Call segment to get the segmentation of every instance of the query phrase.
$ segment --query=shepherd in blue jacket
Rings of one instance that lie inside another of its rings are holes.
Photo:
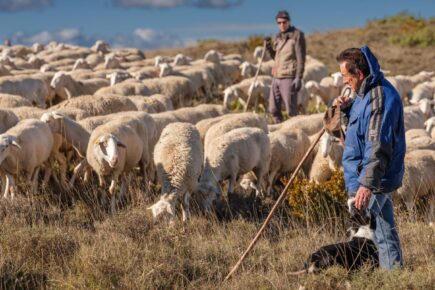
[[[334,104],[340,106],[344,113],[346,113],[349,121],[347,129],[342,163],[343,163],[346,191],[350,197],[355,197],[355,205],[358,209],[368,208],[371,214],[376,220],[375,241],[378,247],[380,264],[384,269],[391,269],[396,265],[403,266],[400,243],[394,219],[393,207],[391,195],[395,190],[401,186],[404,172],[404,159],[406,148],[402,101],[397,91],[384,77],[376,58],[367,46],[360,48],[350,48],[341,52],[337,57],[344,83],[351,86],[357,96],[354,101],[344,96],[337,98]]]

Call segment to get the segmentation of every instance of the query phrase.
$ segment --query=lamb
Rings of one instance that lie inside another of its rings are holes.
[[[193,59],[182,54],[177,54],[174,59],[173,63],[172,64],[173,66],[190,65],[190,63],[192,60]]]
[[[0,134],[4,133],[5,132],[9,129],[14,126],[19,122],[19,118],[16,115],[16,114],[9,110],[1,109],[0,110]]]
[[[230,116],[232,116],[235,114],[226,114],[221,116],[210,118],[204,119],[200,121],[195,125],[197,129],[199,132],[201,138],[201,142],[204,143],[204,139],[207,132],[213,125],[221,121]]]
[[[54,134],[54,138],[60,139],[62,143],[64,141],[75,149],[83,159],[86,155],[86,152],[90,136],[90,133],[72,119],[58,112],[54,111],[45,113],[41,117],[41,121],[48,124],[52,133]],[[53,157],[60,163],[61,183],[64,188],[67,188],[66,175],[67,165],[65,156],[58,151],[60,146],[53,151]],[[74,183],[75,178],[79,170],[77,166],[70,183],[71,187]]]
[[[426,132],[430,135],[432,139],[435,139],[435,117],[432,117],[427,120],[426,120],[424,124],[426,128]]]
[[[430,137],[427,132],[423,129],[411,129],[407,131],[406,131],[405,135],[406,141],[406,148],[407,152],[413,151],[415,150],[422,149],[435,150],[435,140]]]
[[[127,173],[139,164],[144,178],[146,181],[146,169],[148,164],[151,160],[147,159],[148,155],[146,129],[144,124],[134,117],[124,117],[115,119],[96,128],[92,133],[89,140],[86,156],[87,162],[98,175],[99,179],[99,183],[101,187],[105,187],[105,177],[109,176],[111,180],[109,191],[111,213],[115,212],[116,203],[115,188],[120,177],[121,177],[120,197],[124,196],[127,188]]]
[[[309,148],[311,143],[308,135],[298,128],[294,130],[279,130],[269,134],[271,157],[267,187],[267,194],[269,194],[272,187],[278,178],[289,172],[293,172],[296,168]],[[303,166],[303,170],[306,176],[308,177],[310,160],[307,160]]]
[[[434,94],[435,90],[435,81],[431,81],[431,82],[427,81],[419,84],[412,89],[412,93],[410,101],[411,104],[418,104],[420,100],[425,99],[429,99],[429,100],[433,99]]]
[[[112,54],[107,54],[105,57],[104,65],[104,69],[122,69],[122,67],[119,61],[116,57],[115,54],[111,53]],[[98,68],[99,67],[95,68],[98,69]]]
[[[304,72],[303,79],[306,82],[313,80],[319,82],[323,79],[323,78],[328,76],[328,70],[326,66],[324,64],[317,60],[307,55],[306,60]]]
[[[220,64],[220,56],[218,52],[214,50],[209,50],[204,56],[204,60],[210,62],[212,62],[216,64]]]
[[[132,78],[132,75],[126,71],[116,71],[111,73],[106,76],[110,81],[110,86],[112,86],[118,83],[120,83],[128,79]]]
[[[35,193],[38,185],[38,175],[40,167],[49,159],[53,144],[53,136],[47,124],[38,120],[32,119],[29,120],[23,120],[0,136],[0,168],[6,175],[6,184],[4,184],[4,198],[8,197],[10,188],[12,188],[10,198],[13,199],[16,191],[15,186],[15,181],[14,176],[21,176],[24,172],[27,182],[32,182],[31,192]]]
[[[187,222],[190,217],[190,196],[196,187],[202,171],[203,155],[203,149],[198,130],[192,125],[188,123],[177,123],[170,124],[164,129],[157,144],[154,149],[154,163],[157,170],[158,180],[162,186],[160,200],[149,208],[152,212],[155,221],[164,218],[168,215],[170,222],[173,222],[175,215],[175,209],[179,200],[182,201],[181,205],[183,217],[183,222]]]
[[[246,107],[249,94],[251,93],[251,97],[250,104],[256,106],[261,99],[263,104],[266,102],[263,102],[267,99],[271,88],[272,78],[267,76],[259,76],[254,86],[254,78],[246,79],[238,83],[226,88],[224,92],[224,98],[223,105],[228,108],[229,106],[234,100],[238,100],[244,107]]]
[[[240,81],[241,81],[241,77],[239,67],[241,64],[241,62],[237,60],[223,60],[225,61],[220,61],[220,66],[223,73],[224,79],[224,84],[227,85],[231,85]]]
[[[85,59],[81,58],[80,58],[76,60],[72,69],[74,72],[74,70],[83,69],[90,69],[91,67],[87,62]]]
[[[331,100],[336,97],[340,95],[341,91],[341,87],[336,86],[337,81],[332,77],[325,77],[318,83],[315,81],[309,81],[305,84],[305,88],[306,88],[310,96],[316,97],[316,107],[319,112],[319,108],[321,101],[327,106]]]
[[[412,129],[415,129],[424,128],[424,123],[426,119],[423,113],[420,109],[419,107],[410,106],[406,106],[405,108],[404,106],[404,119],[405,131]]]
[[[310,179],[317,183],[325,182],[330,178],[333,172],[341,168],[342,157],[344,149],[342,144],[334,137],[328,134],[324,134],[321,138],[318,152],[314,158],[311,169],[309,175]]]
[[[58,96],[63,100],[67,100],[77,96],[86,95],[91,95],[101,88],[109,86],[109,82],[104,79],[93,79],[89,80],[75,81],[71,76],[64,72],[57,72],[54,76],[50,84],[50,85],[55,91]]]
[[[0,78],[0,93],[3,93],[21,96],[29,100],[32,104],[37,106],[41,108],[45,108],[46,104],[45,102],[46,98],[49,94],[49,90],[44,81],[38,78],[34,78],[26,76],[9,76]]]
[[[210,128],[205,135],[204,140],[204,148],[206,149],[211,146],[215,146],[216,140],[221,138],[224,134],[238,128],[250,127],[254,127],[263,130],[266,134],[268,133],[267,122],[265,118],[259,115],[251,113],[242,113],[240,114],[236,114],[223,119],[223,120],[210,127]]]
[[[196,192],[202,197],[202,207],[208,212],[213,202],[221,194],[217,183],[228,178],[230,179],[228,190],[228,197],[230,198],[234,191],[234,187],[238,176],[246,173],[252,171],[257,178],[256,187],[256,195],[261,197],[264,187],[264,179],[268,171],[271,156],[269,140],[267,135],[262,129],[256,128],[238,128],[227,133],[215,140],[214,146],[205,146],[205,151],[204,170],[202,175]]]
[[[172,98],[160,94],[156,94],[148,97],[142,96],[128,96],[129,99],[135,104],[138,111],[144,111],[148,113],[157,113],[164,112],[169,110],[173,110]]]
[[[263,53],[263,47],[261,46],[257,46],[254,51],[253,56],[257,61],[259,63],[261,59],[261,57]],[[270,55],[267,50],[266,50],[263,61],[268,61],[272,60]]]
[[[66,100],[52,107],[51,109],[56,110],[67,107],[71,107],[80,109],[85,111],[92,116],[101,115],[105,115],[118,112],[125,111],[135,111],[136,107],[134,103],[129,99],[125,97],[109,95],[110,96],[102,96],[82,95],[82,96]]]
[[[110,46],[105,42],[101,40],[97,40],[93,46],[91,48],[93,51],[98,52],[104,54],[106,54],[110,52]]]
[[[433,217],[435,205],[435,194],[434,196],[435,180],[433,174],[433,170],[435,167],[435,151],[431,150],[416,150],[407,153],[405,156],[405,170],[402,185],[397,191],[398,196],[403,200],[407,208],[410,212],[414,211],[415,204],[418,198],[425,197],[429,205],[429,216],[432,221]]]
[[[23,106],[32,106],[32,103],[27,99],[23,97],[16,95],[4,94],[0,94],[0,108],[13,108]]]
[[[240,70],[240,73],[243,78],[247,78],[254,77],[258,69],[258,65],[254,65],[246,61],[239,66]],[[264,75],[271,76],[272,74],[272,69],[274,65],[274,61],[272,60],[268,60],[270,61],[264,62],[262,64],[259,73],[259,75]]]
[[[273,132],[282,128],[284,131],[284,128],[291,129],[300,129],[304,131],[308,135],[312,135],[320,131],[323,127],[323,121],[324,113],[317,113],[319,114],[304,115],[300,115],[293,117],[289,118],[289,119],[282,123],[271,125],[268,126],[268,131]]]

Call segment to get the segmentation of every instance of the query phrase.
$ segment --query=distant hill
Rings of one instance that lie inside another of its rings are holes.
[[[307,47],[308,53],[326,64],[331,72],[337,71],[338,67],[334,57],[342,50],[349,47],[359,47],[365,44],[369,45],[378,58],[382,69],[390,71],[392,75],[401,74],[413,74],[422,70],[435,71],[435,17],[428,19],[416,17],[405,13],[391,17],[369,21],[365,27],[344,29],[328,32],[314,33],[307,36]],[[262,44],[262,36],[251,36],[246,41],[234,42],[224,42],[212,39],[200,41],[197,46],[184,48],[155,50],[147,52],[147,57],[152,57],[159,54],[164,55],[174,55],[179,52],[195,58],[201,58],[208,50],[213,49],[226,54],[233,53],[239,53],[252,62],[252,53],[255,47]]]

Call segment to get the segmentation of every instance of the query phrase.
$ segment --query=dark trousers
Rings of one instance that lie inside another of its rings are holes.
[[[293,116],[297,115],[298,111],[297,104],[297,93],[294,88],[292,78],[274,78],[272,82],[272,87],[270,91],[269,100],[269,112],[273,117],[275,122],[279,123],[283,121],[283,117],[281,111],[282,102],[284,101],[285,110],[286,110],[289,116]]]

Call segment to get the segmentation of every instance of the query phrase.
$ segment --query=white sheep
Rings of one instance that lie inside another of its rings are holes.
[[[269,95],[271,87],[272,78],[268,76],[259,76],[254,85],[254,78],[245,79],[239,83],[232,85],[228,87],[224,90],[224,98],[223,105],[228,108],[233,101],[238,100],[245,108],[246,106],[249,94],[251,93],[250,107],[255,106],[260,102],[261,104],[265,105],[265,102]]]
[[[147,136],[143,134],[144,130],[144,125],[135,118],[126,117],[118,118],[102,125],[96,128],[91,134],[87,149],[86,158],[88,163],[97,174],[99,178],[99,183],[101,187],[105,187],[105,177],[109,176],[111,181],[109,189],[110,198],[111,212],[115,212],[116,203],[115,188],[120,177],[121,179],[120,197],[124,196],[127,189],[128,179],[127,174],[138,165],[140,165],[144,179],[146,180],[146,168],[150,160],[147,160],[148,150],[145,146],[147,143]]]
[[[405,135],[406,141],[406,148],[407,152],[413,151],[415,150],[424,149],[435,150],[435,140],[431,138],[428,134],[425,129],[411,129],[407,131],[406,131]]]
[[[213,125],[230,116],[235,115],[233,114],[226,114],[221,116],[210,118],[204,119],[200,121],[195,125],[199,132],[201,139],[202,143],[204,143],[204,139],[207,132]]]
[[[410,101],[411,104],[418,104],[419,101],[423,99],[429,99],[429,100],[433,99],[434,94],[435,90],[435,81],[428,81],[419,84],[412,89],[412,93]]]
[[[344,148],[337,138],[325,133],[321,138],[318,152],[317,153],[313,160],[309,175],[310,179],[317,183],[325,182],[330,178],[333,172],[341,168],[342,157]]]
[[[405,106],[404,109],[404,119],[405,131],[412,129],[417,129],[424,128],[424,123],[426,119],[423,113],[419,107],[417,106]]]
[[[259,63],[261,59],[261,57],[263,53],[263,47],[261,46],[257,46],[254,50],[253,56],[257,61],[257,63]],[[264,59],[263,60],[264,62],[272,60],[271,59],[271,57],[267,50],[266,51],[264,55]]]
[[[244,78],[247,78],[254,77],[258,68],[259,64],[255,65],[245,61],[239,67],[240,71],[240,75]],[[274,61],[272,60],[268,60],[270,61],[264,62],[262,64],[259,73],[259,75],[266,75],[271,76],[272,74],[272,69],[274,66]]]
[[[4,133],[5,132],[12,127],[16,125],[19,121],[19,119],[13,111],[2,109],[0,109],[0,134]]]
[[[101,40],[97,40],[93,46],[90,48],[95,52],[101,52],[103,54],[109,53],[110,49],[109,45],[105,42]]]
[[[32,102],[32,104],[42,108],[47,107],[45,102],[48,95],[49,97],[49,92],[48,88],[46,84],[42,79],[25,76],[9,76],[0,78],[0,93],[4,93],[9,94],[22,96]]]
[[[267,193],[269,194],[272,187],[275,183],[277,179],[287,173],[294,171],[310,146],[310,140],[307,134],[299,129],[294,130],[279,130],[269,134],[271,157],[267,187]],[[302,168],[307,177],[309,173],[309,165],[312,158],[308,158],[311,160],[307,160]]]
[[[53,136],[47,124],[38,120],[32,119],[20,121],[16,126],[11,128],[3,134],[0,135],[0,169],[6,173],[6,183],[3,187],[4,189],[3,196],[7,199],[11,187],[12,189],[10,197],[12,200],[16,191],[15,186],[15,181],[14,176],[20,176],[25,175],[27,182],[32,182],[31,192],[35,194],[38,183],[38,176],[40,167],[49,159],[53,144]]]
[[[435,183],[434,173],[435,163],[435,150],[416,150],[410,152],[405,155],[405,168],[402,185],[397,191],[398,197],[403,200],[407,208],[411,212],[413,212],[417,199],[424,197],[426,201],[426,204],[429,204],[429,216],[432,221],[435,205],[435,197],[434,193]]]
[[[85,69],[90,69],[91,67],[87,62],[85,59],[81,58],[80,58],[76,60],[72,69],[74,72],[74,70]]]
[[[202,206],[206,211],[209,210],[213,202],[221,193],[218,183],[229,178],[228,195],[229,199],[234,192],[234,189],[238,176],[246,173],[252,171],[257,178],[256,189],[256,195],[261,196],[264,189],[264,180],[268,171],[271,156],[269,140],[267,135],[263,130],[256,128],[239,128],[231,131],[221,136],[221,138],[217,138],[212,146],[205,147],[205,152],[204,169],[197,190],[197,192],[202,199]]]
[[[105,56],[104,65],[104,69],[122,69],[122,67],[119,61],[116,57],[115,54],[111,53],[106,55]],[[95,68],[98,69],[98,68],[99,67]]]
[[[120,83],[128,79],[133,78],[133,76],[129,73],[126,71],[116,71],[106,75],[106,79],[107,77],[110,81],[110,86],[114,86],[115,84]]]
[[[238,114],[231,115],[218,122],[209,128],[204,138],[204,148],[214,146],[215,142],[219,139],[226,133],[238,128],[253,127],[258,128],[262,130],[267,134],[268,133],[267,120],[262,116],[257,114],[251,113],[242,113]]]
[[[309,81],[305,84],[305,88],[306,88],[310,96],[316,98],[316,108],[319,112],[320,104],[321,102],[327,106],[330,103],[332,99],[340,95],[341,91],[341,87],[336,85],[337,81],[332,77],[329,76],[322,79],[319,83],[313,80]]]
[[[323,127],[323,123],[324,113],[316,113],[318,114],[304,115],[298,115],[290,118],[282,123],[272,125],[268,125],[269,132],[273,132],[282,128],[293,129],[300,129],[304,131],[308,135],[312,135],[320,131]]]
[[[0,108],[13,108],[23,106],[32,106],[32,103],[27,99],[23,97],[16,95],[4,94],[0,94]]]
[[[306,57],[306,61],[304,71],[303,80],[306,82],[313,80],[319,82],[323,79],[323,78],[328,76],[328,70],[325,64],[307,55]]]
[[[64,72],[56,72],[50,84],[51,88],[53,88],[61,100],[67,100],[77,96],[86,95],[91,95],[101,88],[109,86],[109,82],[104,79],[94,79],[78,81],[74,80],[70,75]]]
[[[174,218],[176,205],[181,199],[181,205],[184,223],[190,218],[190,196],[196,187],[202,171],[203,155],[203,148],[198,131],[192,124],[186,123],[174,123],[168,125],[163,131],[157,144],[154,149],[154,163],[157,170],[158,180],[162,186],[160,199],[148,209],[152,210],[154,221],[164,218],[168,215],[171,222]]]
[[[210,62],[212,62],[216,64],[220,64],[220,55],[217,51],[213,50],[209,50],[204,56],[204,60]]]
[[[182,54],[177,54],[175,57],[173,62],[172,63],[173,66],[188,65],[189,65],[192,60],[193,59]]]

